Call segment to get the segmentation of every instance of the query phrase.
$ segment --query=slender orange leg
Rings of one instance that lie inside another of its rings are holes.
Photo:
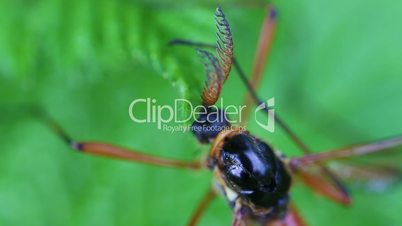
[[[321,172],[312,173],[307,171],[302,170],[297,172],[297,174],[303,183],[309,187],[314,191],[317,193],[322,195],[338,203],[345,205],[349,205],[351,202],[351,198],[338,190],[328,179],[329,178],[323,177],[323,176]]]
[[[93,142],[76,142],[74,141],[70,143],[71,147],[82,152],[94,155],[107,157],[124,160],[131,161],[153,165],[159,166],[180,168],[193,169],[198,169],[202,168],[201,161],[188,161],[173,160],[155,156],[128,149],[105,143]]]
[[[289,163],[290,167],[301,179],[303,183],[304,183],[318,193],[323,195],[341,204],[349,204],[351,201],[349,196],[347,196],[334,187],[327,178],[324,178],[321,172],[313,172],[309,167],[318,163],[323,163],[327,161],[354,157],[377,152],[383,152],[397,146],[402,146],[402,136],[398,136],[391,138],[382,140],[372,143],[352,146],[321,153],[307,155],[297,158],[292,158]]]
[[[196,210],[192,216],[188,224],[188,226],[196,226],[199,222],[201,218],[202,215],[208,206],[214,199],[216,196],[216,192],[211,188],[210,188],[201,201]]]
[[[377,183],[382,183],[383,186],[388,186],[392,184],[400,182],[402,178],[402,168],[401,164],[396,161],[391,160],[386,163],[385,162],[379,163],[370,163],[366,162],[362,163],[346,162],[341,162],[334,164],[329,165],[330,169],[334,172],[341,178],[346,181],[352,182],[365,182],[370,189],[372,184]]]
[[[255,55],[253,68],[252,71],[252,75],[250,80],[250,84],[253,89],[257,89],[261,81],[265,65],[267,64],[267,58],[271,48],[276,26],[276,16],[277,12],[271,4],[268,8],[267,16],[266,16],[261,28],[259,39]],[[244,104],[246,107],[244,110],[242,115],[243,117],[241,121],[243,125],[246,123],[249,117],[253,100],[253,97],[248,92],[245,97]]]
[[[107,157],[124,160],[153,165],[160,166],[180,168],[187,169],[200,169],[204,166],[201,161],[189,161],[173,160],[155,156],[128,149],[110,144],[97,142],[89,142],[75,141],[70,138],[62,129],[57,123],[42,113],[40,116],[39,114],[40,119],[44,121],[46,125],[47,125],[59,136],[71,147],[81,152],[90,154],[94,155]]]
[[[299,169],[308,166],[312,164],[321,163],[331,160],[335,160],[339,159],[350,158],[362,155],[379,152],[383,152],[395,147],[402,146],[402,136],[396,136],[391,138],[380,140],[372,143],[356,145],[324,152],[306,155],[298,158],[291,159],[290,163],[292,168]]]

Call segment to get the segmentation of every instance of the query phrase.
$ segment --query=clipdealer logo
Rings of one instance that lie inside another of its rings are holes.
[[[175,99],[173,104],[159,104],[155,98],[140,98],[134,100],[130,103],[128,111],[130,119],[134,122],[142,124],[145,123],[152,123],[156,124],[158,129],[170,131],[188,131],[191,126],[183,126],[183,124],[198,121],[201,114],[205,114],[208,108],[214,108],[217,110],[222,109],[225,113],[219,117],[225,117],[226,121],[233,125],[237,125],[241,124],[243,110],[247,107],[244,105],[224,105],[224,102],[222,98],[215,106],[193,105],[188,99]],[[275,103],[274,98],[270,98],[265,102],[261,103],[255,110],[254,118],[257,124],[266,131],[274,132],[275,126],[275,111],[273,108]],[[139,108],[143,111],[145,107],[145,115],[138,116]],[[186,114],[182,112],[183,107],[189,109]],[[176,128],[172,128],[172,123],[177,123]],[[265,116],[264,118],[257,118],[258,114]],[[257,113],[261,111],[267,111],[265,113]],[[214,120],[222,120],[215,117]],[[208,118],[207,118],[207,120],[213,120]]]

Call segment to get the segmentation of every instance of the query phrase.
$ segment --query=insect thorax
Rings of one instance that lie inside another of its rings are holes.
[[[249,216],[255,220],[265,222],[270,219],[281,218],[286,215],[289,198],[288,194],[291,182],[291,178],[283,163],[270,146],[245,132],[241,132],[232,136],[229,135],[222,139],[221,145],[214,145],[220,149],[214,157],[211,167],[214,173],[216,187],[227,199],[232,208],[240,206],[245,209]]]

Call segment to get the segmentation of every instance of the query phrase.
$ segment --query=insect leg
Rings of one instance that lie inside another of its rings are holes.
[[[202,215],[208,206],[214,199],[216,196],[216,192],[212,189],[214,188],[210,188],[203,198],[202,200],[199,204],[196,210],[192,216],[188,224],[186,225],[191,226],[196,226],[199,222],[201,218]]]
[[[301,157],[291,159],[289,163],[290,168],[297,174],[302,181],[304,183],[315,191],[337,202],[344,204],[350,204],[350,197],[346,196],[335,189],[331,183],[319,172],[313,172],[311,168],[313,164],[321,164],[327,162],[325,161],[349,158],[379,152],[383,152],[397,146],[402,146],[402,136],[398,136],[396,137],[390,138],[367,144],[354,145],[348,147],[320,153],[306,155]]]
[[[322,195],[340,204],[347,205],[348,205],[352,202],[351,198],[340,190],[335,187],[332,182],[319,171],[315,172],[311,172],[307,170],[301,170],[297,171],[297,173],[298,178],[300,178],[302,183],[303,183],[317,193]]]
[[[353,145],[348,147],[337,149],[319,153],[310,154],[300,157],[291,159],[290,164],[292,168],[298,169],[309,166],[309,165],[317,163],[322,163],[331,160],[350,158],[362,155],[379,152],[384,152],[391,149],[395,147],[402,146],[402,135],[397,136],[390,138],[384,139],[374,142],[366,144]]]
[[[214,44],[199,42],[194,42],[189,40],[181,39],[174,39],[168,42],[169,47],[170,46],[181,45],[193,47],[198,48],[204,48],[215,49],[216,47],[216,45]]]
[[[76,141],[70,138],[58,124],[49,117],[41,113],[40,119],[47,125],[68,145],[72,148],[80,152],[98,156],[102,156],[111,158],[124,160],[147,164],[159,166],[179,168],[188,169],[194,169],[192,170],[201,169],[203,166],[202,161],[188,161],[174,160],[156,156],[140,152],[110,144],[97,142]]]
[[[276,21],[277,11],[272,5],[268,6],[268,11],[261,28],[259,39],[255,55],[251,78],[250,80],[250,84],[253,89],[257,89],[258,86],[261,81],[265,65],[267,64],[267,60],[269,52],[270,52],[274,35],[276,26]],[[241,121],[244,123],[248,120],[250,114],[251,108],[252,103],[254,98],[252,97],[250,93],[246,93],[244,104],[246,107],[243,113],[243,117]]]

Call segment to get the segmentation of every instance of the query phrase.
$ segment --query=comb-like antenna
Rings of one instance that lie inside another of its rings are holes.
[[[209,106],[215,104],[219,96],[225,79],[223,70],[220,66],[218,59],[211,53],[207,51],[199,49],[198,52],[203,61],[204,66],[207,78],[206,80],[204,89],[202,93],[202,101],[205,106]]]
[[[219,57],[224,74],[225,81],[227,79],[230,73],[231,68],[232,64],[233,52],[233,44],[232,35],[229,24],[220,6],[218,6],[215,12],[215,16],[217,31],[217,45],[216,50]]]
[[[202,100],[204,105],[207,106],[214,105],[217,101],[219,97],[224,83],[228,77],[230,72],[233,60],[233,43],[232,36],[229,25],[222,10],[219,6],[215,11],[215,16],[217,31],[216,51],[218,55],[218,58],[211,53],[207,51],[198,49],[198,54],[202,57],[207,77],[205,84],[205,87],[202,93]],[[183,44],[181,40],[176,40],[170,44],[176,44],[178,43]]]

